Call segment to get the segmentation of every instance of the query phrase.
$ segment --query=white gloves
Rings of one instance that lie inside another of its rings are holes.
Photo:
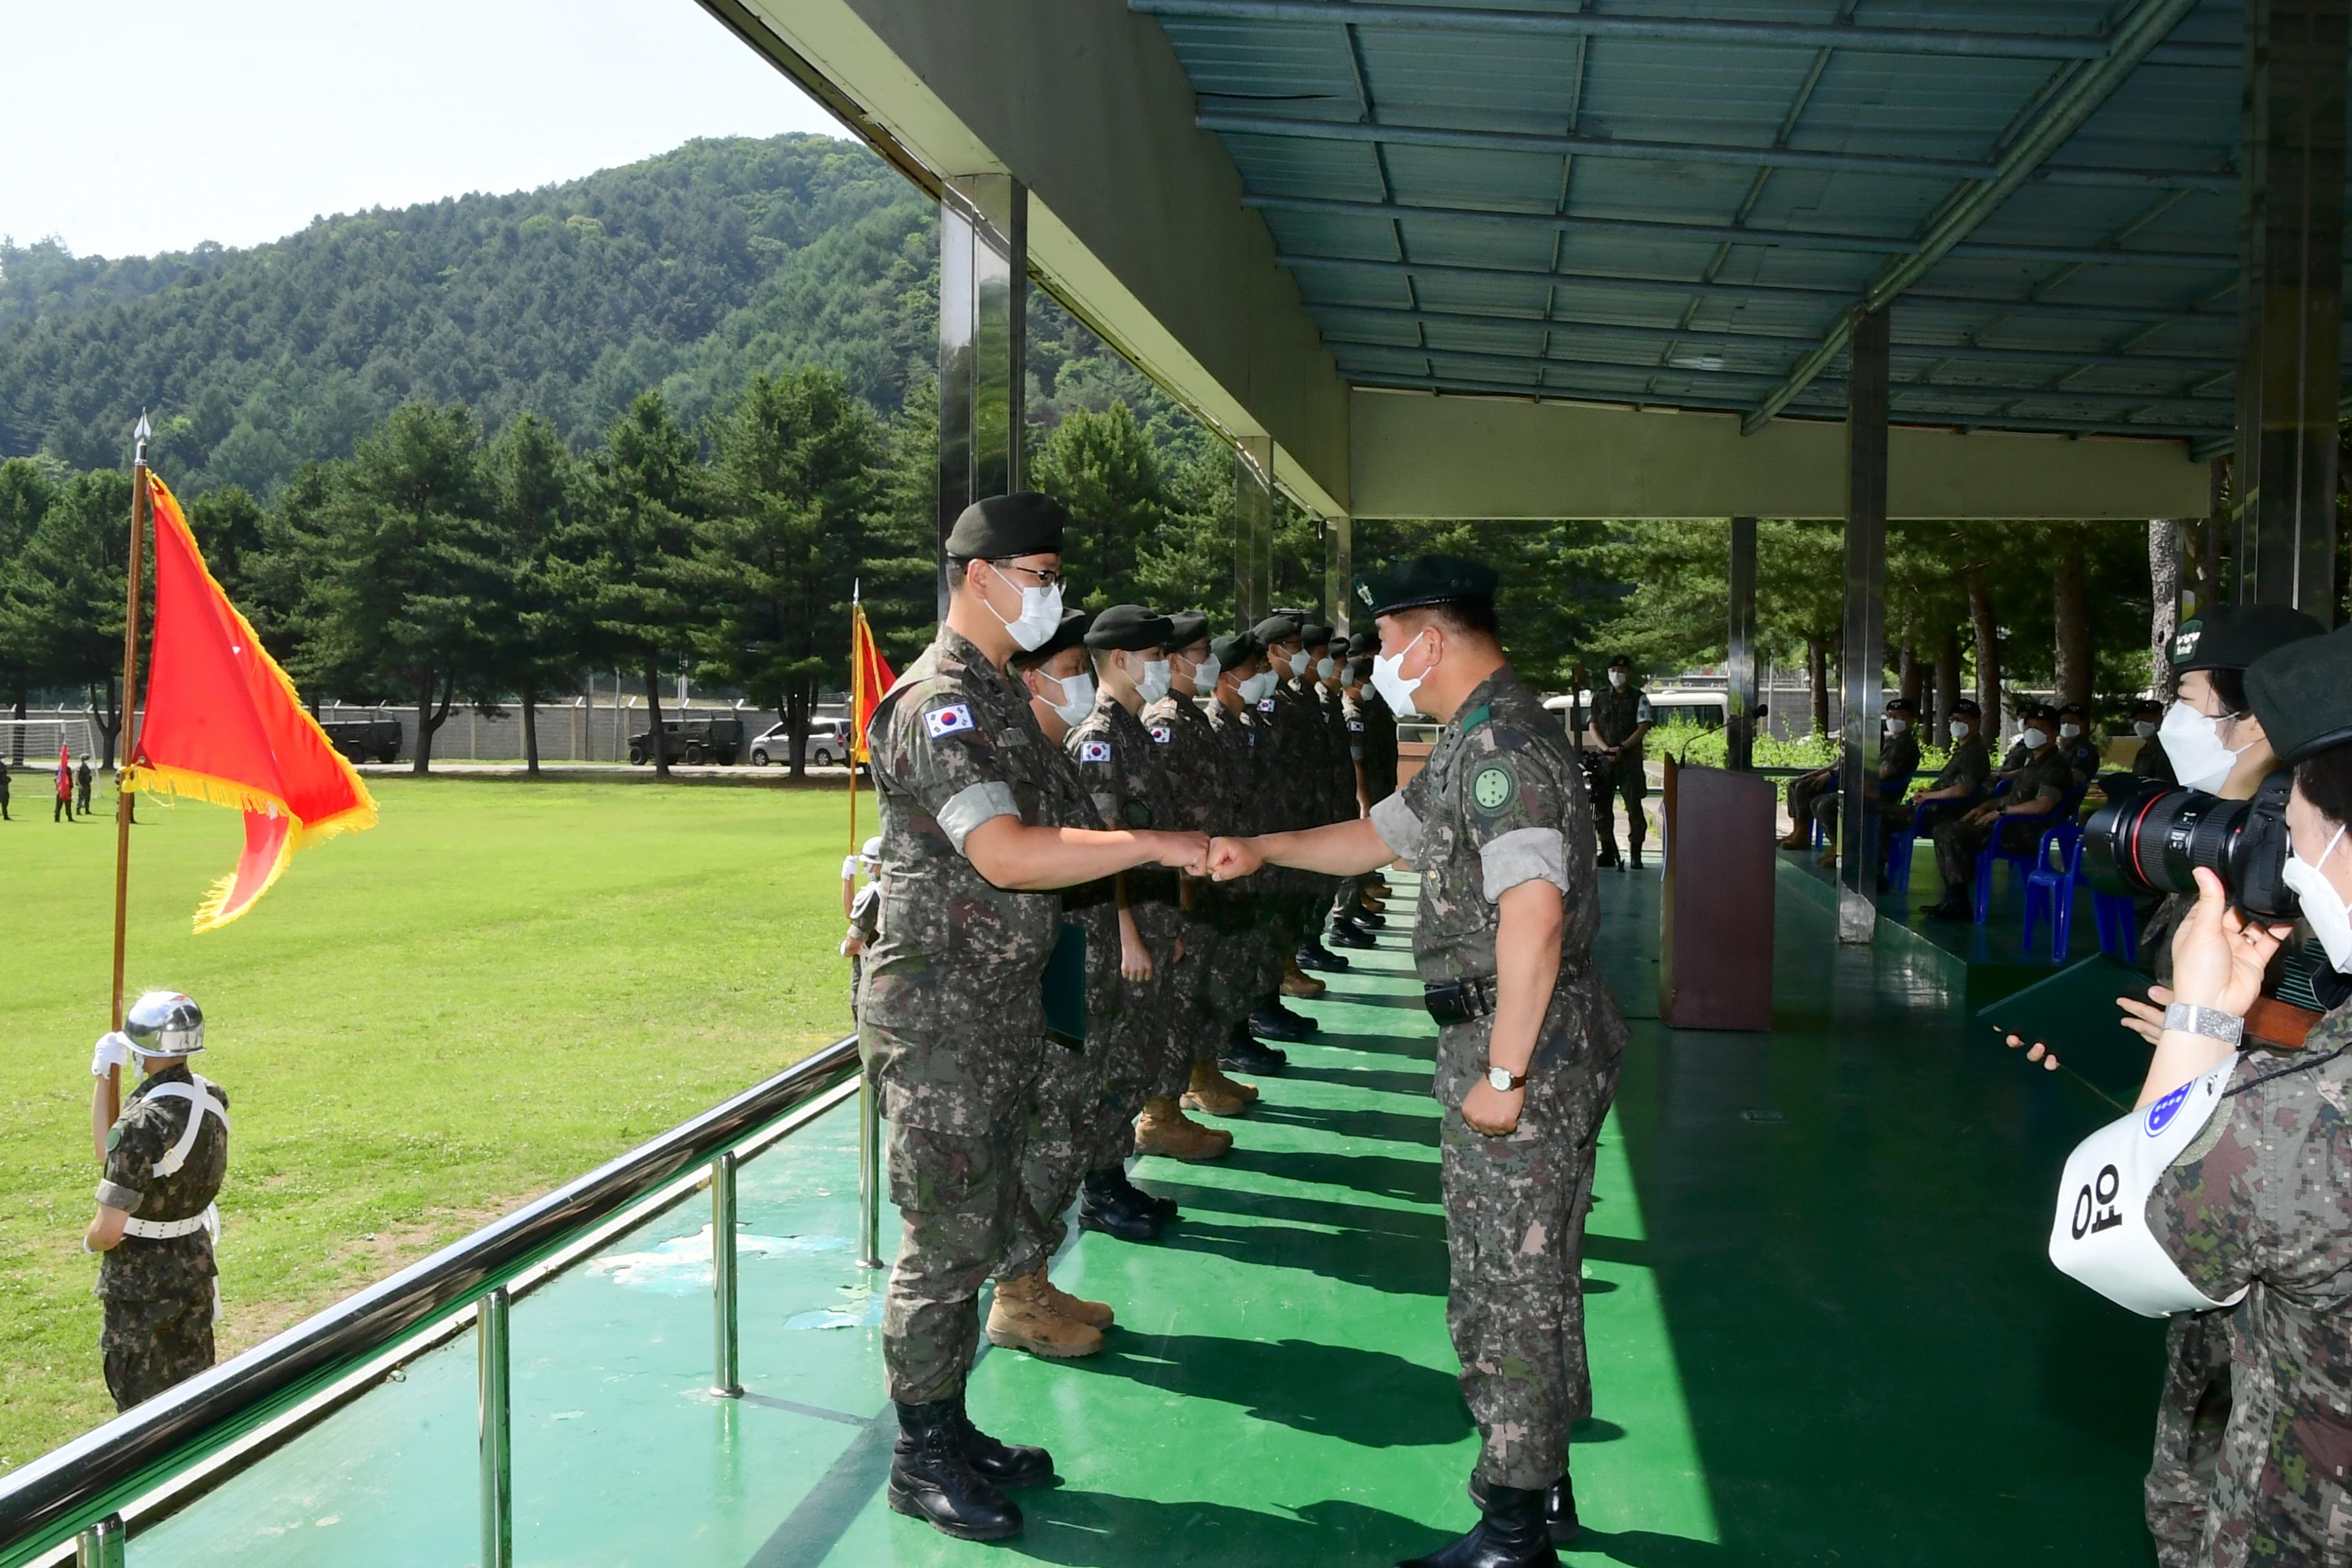
[[[91,1068],[93,1077],[105,1077],[110,1068],[128,1068],[131,1062],[131,1043],[128,1036],[119,1031],[110,1031],[96,1042]]]

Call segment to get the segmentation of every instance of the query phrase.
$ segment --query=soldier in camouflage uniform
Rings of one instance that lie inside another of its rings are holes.
[[[1424,770],[1364,819],[1307,832],[1213,842],[1210,867],[1219,878],[1245,875],[1264,862],[1349,875],[1402,856],[1423,874],[1413,952],[1430,1010],[1441,1024],[1435,1092],[1443,1105],[1442,1172],[1451,1265],[1448,1322],[1462,1365],[1462,1389],[1483,1438],[1471,1488],[1484,1516],[1476,1530],[1420,1564],[1422,1568],[1535,1568],[1558,1562],[1552,1542],[1576,1533],[1575,1502],[1567,1478],[1570,1428],[1592,1407],[1582,1332],[1580,1251],[1599,1130],[1615,1089],[1626,1026],[1590,958],[1598,913],[1591,861],[1592,830],[1577,765],[1557,724],[1511,671],[1494,636],[1494,573],[1475,563],[1429,556],[1356,584],[1362,608],[1380,623],[1385,653],[1375,673],[1398,713],[1416,707],[1447,721]],[[1558,942],[1557,964],[1505,967],[1503,933],[1525,923]]]
[[[2032,759],[2015,774],[2006,795],[1986,801],[1958,819],[1941,823],[1934,831],[1935,858],[1945,890],[1942,900],[1924,911],[1930,918],[1944,920],[1974,919],[1972,889],[1978,855],[1999,835],[2003,848],[2030,851],[2041,833],[2060,820],[2057,814],[2075,794],[2068,756],[2056,743],[2056,712],[2043,705],[2027,711],[2025,734],[2038,738],[2023,743]]]
[[[1265,906],[1277,872],[1231,886],[1211,885],[1209,907],[1221,930],[1217,960],[1210,975],[1216,1010],[1234,1016],[1220,1055],[1221,1068],[1255,1073],[1277,1072],[1287,1063],[1284,1053],[1256,1037],[1268,1025],[1289,1039],[1305,1037],[1265,1011],[1282,978],[1287,949],[1268,936],[1277,919]],[[1214,640],[1211,647],[1222,664],[1209,720],[1219,746],[1234,830],[1244,834],[1267,830],[1271,822],[1265,731],[1258,705],[1269,701],[1276,679],[1255,636],[1246,631]]]
[[[1300,710],[1292,681],[1308,667],[1297,618],[1276,612],[1251,628],[1273,678],[1265,691],[1252,700],[1249,722],[1255,734],[1259,810],[1268,831],[1311,826],[1304,795],[1320,738]],[[1253,1011],[1248,1026],[1253,1037],[1302,1041],[1317,1031],[1317,1022],[1284,1005],[1284,997],[1311,999],[1324,994],[1325,983],[1299,968],[1295,952],[1314,900],[1305,877],[1279,868],[1271,873],[1257,896],[1265,938],[1274,950],[1275,983]],[[1284,1064],[1277,1049],[1265,1047],[1258,1059],[1225,1058],[1251,1072],[1278,1072]]]
[[[202,1011],[184,994],[158,992],[141,996],[125,1013],[125,1031],[102,1037],[94,1057],[94,1127],[104,1121],[117,1075],[136,1057],[145,1077],[102,1137],[103,1174],[85,1246],[102,1255],[96,1290],[103,1304],[100,1348],[105,1379],[119,1410],[125,1410],[214,1365],[218,1296],[214,1242],[219,1229],[215,1200],[225,1180],[228,1155],[227,1094],[189,1070],[187,1060],[204,1048]]]
[[[1360,634],[1349,643],[1351,655],[1342,675],[1340,716],[1345,736],[1351,791],[1360,813],[1394,791],[1395,731],[1393,719],[1369,683],[1372,657],[1352,653],[1368,640]],[[1370,875],[1344,879],[1333,906],[1333,945],[1369,950],[1378,944],[1372,933],[1386,924],[1375,892]]]
[[[1053,1461],[1044,1450],[1007,1446],[978,1431],[964,1406],[964,1382],[979,1341],[978,1290],[1013,1250],[1024,1198],[1022,1170],[1029,1100],[1045,1045],[1041,980],[1062,923],[1058,889],[1086,885],[1142,864],[1198,865],[1206,845],[1196,835],[1056,827],[1043,819],[1060,772],[1030,710],[1028,693],[1003,668],[1015,651],[1041,647],[1060,629],[1060,549],[1068,514],[1051,498],[1026,492],[977,502],[961,516],[947,542],[950,607],[935,640],[881,701],[870,728],[871,767],[880,804],[885,875],[880,936],[868,952],[860,1009],[862,1049],[888,1119],[887,1177],[904,1229],[884,1309],[882,1357],[899,1426],[888,1488],[889,1506],[961,1539],[999,1539],[1020,1531],[1021,1512],[999,1489],[1050,1479]]]
[[[1311,621],[1302,626],[1301,643],[1307,665],[1292,688],[1313,725],[1310,772],[1301,787],[1301,827],[1318,826],[1357,817],[1343,719],[1336,693],[1337,663],[1331,653],[1334,627]],[[1306,879],[1298,919],[1302,934],[1294,958],[1302,972],[1345,973],[1350,966],[1348,959],[1331,952],[1323,941],[1323,925],[1338,893],[1339,879],[1320,876]],[[1343,773],[1350,776],[1343,799],[1340,780]]]
[[[1169,618],[1132,605],[1113,606],[1097,614],[1086,639],[1095,658],[1098,694],[1093,712],[1072,731],[1065,745],[1104,819],[1136,828],[1174,830],[1180,822],[1166,763],[1166,748],[1144,725],[1139,713],[1171,690],[1172,671],[1166,651],[1173,631]],[[1185,925],[1179,878],[1161,869],[1128,873],[1122,885],[1122,976],[1144,995],[1143,1011],[1156,1025],[1145,1051],[1113,1070],[1129,1074],[1144,1102],[1131,1136],[1133,1152],[1195,1162],[1221,1158],[1232,1149],[1232,1134],[1192,1121],[1180,1100],[1190,1082],[1196,1016],[1182,1001],[1191,980],[1186,968]]]
[[[1590,739],[1602,752],[1612,799],[1595,819],[1599,838],[1598,865],[1625,868],[1617,853],[1613,822],[1615,799],[1622,799],[1628,815],[1627,838],[1631,869],[1642,869],[1642,849],[1646,835],[1646,818],[1643,805],[1647,794],[1643,741],[1654,721],[1651,705],[1639,682],[1633,679],[1630,657],[1621,654],[1609,659],[1605,687],[1594,694],[1588,729]]]
[[[1171,692],[1145,707],[1140,716],[1168,777],[1177,821],[1182,827],[1212,834],[1234,832],[1238,801],[1232,789],[1228,755],[1199,699],[1213,693],[1223,669],[1212,649],[1206,615],[1193,610],[1171,616]],[[1259,1097],[1255,1086],[1228,1079],[1219,1067],[1219,1055],[1233,1028],[1245,1019],[1248,1007],[1228,1012],[1232,999],[1212,971],[1221,961],[1224,930],[1213,884],[1186,881],[1181,901],[1187,958],[1176,974],[1179,1004],[1189,1022],[1187,1075],[1181,1100],[1182,1109],[1223,1117],[1240,1116]]]

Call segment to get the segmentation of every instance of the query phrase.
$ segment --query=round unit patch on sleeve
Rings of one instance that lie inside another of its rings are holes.
[[[1489,815],[1498,813],[1510,804],[1517,793],[1516,777],[1509,765],[1493,762],[1482,767],[1475,774],[1471,783],[1472,801],[1479,810]]]

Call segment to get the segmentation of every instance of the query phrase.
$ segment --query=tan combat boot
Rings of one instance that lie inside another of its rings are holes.
[[[1224,1118],[1243,1114],[1257,1095],[1256,1088],[1227,1079],[1213,1062],[1195,1062],[1191,1068],[1191,1082],[1181,1101],[1181,1108]]]
[[[992,1345],[1022,1350],[1048,1359],[1070,1359],[1099,1352],[1103,1342],[1100,1331],[1087,1323],[1063,1316],[1051,1306],[1042,1267],[1029,1276],[998,1281],[984,1331]]]
[[[1176,1100],[1169,1098],[1149,1099],[1136,1124],[1136,1150],[1139,1154],[1160,1154],[1181,1161],[1198,1163],[1223,1157],[1233,1145],[1231,1133],[1202,1126],[1184,1116]]]
[[[1108,1304],[1087,1300],[1071,1295],[1054,1284],[1042,1267],[1036,1278],[1045,1301],[1055,1312],[1066,1319],[1099,1330],[1110,1328],[1115,1322],[1114,1310]]]
[[[1294,957],[1286,961],[1286,970],[1279,986],[1280,994],[1287,998],[1311,999],[1322,995],[1328,988],[1323,981],[1301,971]]]

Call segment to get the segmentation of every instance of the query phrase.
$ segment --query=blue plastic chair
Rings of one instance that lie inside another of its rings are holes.
[[[2129,964],[2137,963],[2138,918],[2135,901],[2130,895],[2109,893],[2093,889],[2093,901],[2102,952]]]
[[[2044,857],[2024,879],[2024,924],[2020,953],[2031,953],[2037,917],[2047,920],[2051,931],[2051,957],[2053,963],[2063,963],[2069,952],[2076,889],[2083,884],[2083,843],[2079,831],[2063,837],[2055,829],[2044,834],[2040,843]],[[2053,868],[2048,851],[2059,848],[2059,867]]]
[[[2022,879],[2046,862],[2052,845],[2070,846],[2080,837],[2081,828],[2074,816],[2085,790],[2074,788],[2050,816],[2054,824],[2038,836],[2032,852],[2004,847],[1998,828],[1976,859],[1974,890],[1974,920],[1980,926],[1989,920],[1992,868],[1999,863],[2011,865],[2015,878]],[[1995,792],[1996,795],[2006,794],[2006,780]]]
[[[1881,807],[1900,803],[1915,774],[1906,773],[1896,778],[1880,781]],[[1817,816],[1811,826],[1811,847],[1817,851],[1827,847],[1827,836],[1820,820]],[[1832,786],[1815,800],[1841,793],[1840,781],[1832,781]],[[1907,868],[1902,884],[1907,889]]]
[[[1911,828],[1891,832],[1886,838],[1885,873],[1890,891],[1907,894],[1910,888],[1913,863],[1918,834]]]

